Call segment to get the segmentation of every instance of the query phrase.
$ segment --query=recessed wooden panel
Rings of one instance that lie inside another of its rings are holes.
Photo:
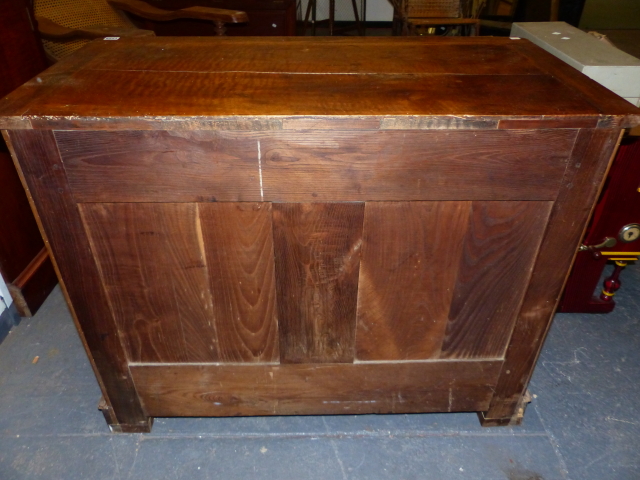
[[[502,358],[512,330],[544,230],[552,202],[477,202],[454,202],[366,203],[364,245],[358,302],[357,359],[362,360],[395,360],[441,358]]]
[[[285,363],[328,362],[352,362],[354,357],[354,346],[358,277],[364,208],[363,203],[334,203],[330,204],[273,204],[274,243],[281,361]]]
[[[467,230],[471,202],[367,202],[365,209],[363,260],[361,266],[358,298],[357,359],[362,360],[406,360],[438,357],[446,327],[465,235]]]
[[[260,201],[260,189],[257,142],[238,139],[209,131],[181,132],[144,132],[140,131],[106,132],[87,131],[83,132],[56,131],[56,138],[74,196],[77,201],[104,202],[159,202]]]
[[[441,361],[437,362],[412,362],[372,364],[274,365],[131,365],[131,370],[137,390],[148,414],[154,416],[220,416],[306,414],[374,413],[397,413],[441,411],[476,411],[486,409],[492,394],[492,388],[499,373],[502,361]]]
[[[506,348],[525,292],[548,217],[553,202],[473,202],[469,225],[464,241],[464,249],[458,272],[441,356],[445,358],[483,358],[502,357]]]
[[[199,205],[200,218],[213,301],[213,311],[217,333],[219,357],[226,361],[279,361],[272,231],[271,203],[209,203]]]
[[[130,361],[159,362],[214,361],[219,358],[215,325],[206,264],[197,226],[197,206],[193,204],[84,204],[79,207],[107,295]]]

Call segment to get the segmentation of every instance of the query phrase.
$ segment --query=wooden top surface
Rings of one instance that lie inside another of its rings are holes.
[[[605,127],[627,127],[640,124],[640,110],[526,40],[486,37],[464,38],[329,38],[285,37],[281,38],[149,37],[113,41],[97,40],[51,68],[0,101],[0,128],[191,128],[222,121],[223,128],[275,129],[310,117],[321,122],[335,116],[349,122],[350,128],[432,128],[437,123],[475,128],[497,128],[499,120],[542,120],[555,122],[554,126],[586,126],[585,121]]]

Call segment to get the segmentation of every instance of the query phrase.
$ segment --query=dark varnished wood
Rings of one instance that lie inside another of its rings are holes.
[[[523,298],[552,204],[551,202],[473,202],[468,227],[463,243],[463,249],[453,288],[454,294],[448,314],[448,321],[440,356],[444,358],[499,358],[503,356],[516,316],[517,311]]]
[[[114,410],[114,419],[125,428],[149,428],[149,419],[143,412],[130,376],[125,351],[121,344],[116,324],[112,316],[88,242],[83,230],[82,221],[71,195],[52,132],[42,131],[15,131],[8,135],[14,154],[20,161],[21,172],[31,200],[39,213],[38,219],[53,257],[71,307],[71,311],[108,405]],[[57,225],[65,225],[63,230]]]
[[[616,130],[595,130],[585,129],[580,132],[571,160],[563,181],[563,187],[551,213],[549,221],[524,299],[505,356],[505,361],[490,408],[483,414],[482,421],[489,425],[513,417],[531,376],[536,361],[550,325],[573,259],[600,189],[606,172],[620,136],[620,132]]]
[[[357,360],[400,360],[438,358],[447,322],[447,318],[452,298],[472,202],[368,202],[365,209],[363,258],[361,264],[358,298]]]
[[[502,116],[518,112],[523,115],[544,115],[547,104],[555,104],[558,112],[597,116],[597,110],[553,77],[544,75],[507,75],[497,76],[474,74],[458,75],[455,81],[448,75],[419,74],[409,73],[377,75],[336,73],[330,74],[320,72],[307,74],[287,73],[238,72],[232,71],[207,73],[182,71],[157,72],[145,70],[108,71],[83,69],[76,73],[71,84],[63,78],[43,75],[41,84],[27,86],[41,95],[39,102],[29,109],[29,115],[75,117],[81,110],[83,116],[101,118],[108,112],[114,123],[120,118],[169,116],[178,111],[185,116],[221,116],[232,112],[238,115],[436,115]],[[165,97],[163,102],[155,102],[156,93],[170,84],[172,94]],[[101,92],[99,97],[88,94],[93,91]],[[256,98],[266,99],[256,103]],[[314,98],[321,101],[310,102]]]
[[[635,126],[638,122],[638,113],[625,119],[625,112],[629,112],[629,102],[616,95],[609,95],[610,91],[597,82],[584,75],[576,75],[575,69],[555,56],[529,42],[519,41],[514,47],[536,65],[542,71],[559,79],[566,85],[579,92],[584,99],[593,105],[597,105],[600,110],[607,113],[602,120],[606,128],[619,127],[626,128]],[[607,119],[606,117],[619,117],[618,119],[612,118]]]
[[[209,203],[199,205],[201,236],[206,256],[217,335],[219,356],[222,360],[232,362],[277,362],[279,357],[278,328],[276,306],[271,206],[267,203]]]
[[[273,204],[273,215],[276,283],[280,332],[280,357],[282,363],[341,362],[352,362],[354,358],[356,308],[364,203],[343,203],[319,204]]]
[[[577,130],[500,131],[333,131],[317,130],[282,132],[139,132],[85,132],[59,131],[55,133],[75,199],[83,202],[148,201],[260,201],[295,202],[389,200],[484,200],[555,199],[562,174],[574,143]],[[522,147],[517,149],[508,148],[516,142]]]
[[[145,45],[146,55],[104,55],[87,60],[86,68],[104,70],[177,71],[209,73],[220,72],[250,72],[337,74],[348,72],[352,74],[480,74],[499,74],[503,75],[540,74],[540,68],[523,54],[504,56],[510,47],[495,41],[475,42],[464,41],[438,42],[440,48],[434,49],[434,41],[413,41],[404,39],[392,42],[369,37],[365,42],[355,38],[345,39],[329,39],[323,43],[303,38],[287,39],[277,39],[263,38],[258,42],[247,39],[224,39],[213,44],[222,46],[225,52],[211,52],[199,47],[205,43],[200,39],[177,39],[166,38],[159,42],[151,42]],[[463,55],[470,57],[465,63],[451,61],[452,57]],[[375,48],[376,56],[368,55],[362,49]],[[119,44],[113,48],[130,50],[130,46]],[[330,45],[340,51],[339,55],[325,45]]]
[[[406,413],[416,411],[476,411],[489,403],[491,388],[501,365],[501,361],[448,361],[444,362],[410,362],[395,364],[347,364],[255,366],[249,365],[202,365],[160,366],[132,365],[131,370],[147,413],[153,416],[220,416],[298,414]]]
[[[130,361],[155,362],[184,362],[215,361],[219,358],[216,329],[203,241],[198,226],[198,213],[196,204],[86,204],[80,205],[80,210],[107,295]]]
[[[7,117],[1,125],[16,128],[49,128],[56,119],[75,124],[104,119],[101,129],[130,124],[134,120],[151,128],[184,127],[195,122],[190,117],[197,116],[201,119],[232,115],[291,115],[446,116],[453,118],[500,116],[502,120],[522,116],[538,116],[548,121],[567,116],[581,116],[585,120],[636,123],[640,121],[637,110],[622,100],[603,93],[603,88],[526,41],[499,38],[447,39],[341,39],[285,38],[256,40],[247,38],[166,38],[122,39],[116,42],[95,41],[63,66],[54,68],[7,99],[0,101],[0,117]],[[159,117],[173,116],[177,112],[184,117],[158,124]],[[164,91],[162,103],[155,100],[159,90]],[[28,111],[28,118],[18,117]]]

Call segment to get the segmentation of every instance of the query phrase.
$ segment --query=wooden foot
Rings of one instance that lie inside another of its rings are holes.
[[[516,426],[521,424],[527,405],[531,402],[532,398],[528,390],[526,390],[524,395],[521,398],[517,406],[513,415],[509,417],[497,418],[488,418],[485,416],[486,412],[478,412],[478,416],[482,427]]]
[[[103,397],[99,401],[98,408],[103,414],[111,432],[116,433],[150,433],[153,423],[153,417],[147,417],[143,422],[135,424],[127,424],[119,423],[112,410]]]

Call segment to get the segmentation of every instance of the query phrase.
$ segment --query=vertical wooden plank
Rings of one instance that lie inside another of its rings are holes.
[[[272,226],[271,203],[204,203],[199,205],[203,241],[209,272],[214,314],[218,336],[219,357],[221,361],[238,362],[275,362],[279,360]]]
[[[471,202],[452,202],[367,202],[365,208],[363,257],[361,266],[358,302],[356,347],[358,360],[396,360],[425,359],[438,357],[443,339],[462,250],[463,239],[467,230]]]
[[[93,366],[109,409],[111,422],[119,431],[150,431],[150,418],[145,415],[139,400],[131,377],[125,352],[119,337],[116,324],[112,316],[80,217],[69,188],[55,140],[51,131],[43,130],[21,130],[10,132],[7,136],[15,157],[18,161],[22,181],[27,189],[30,200],[37,210],[36,216],[60,277],[74,320]]]
[[[552,210],[549,221],[536,261],[528,288],[524,298],[506,354],[504,363],[490,408],[479,416],[484,425],[502,425],[510,423],[515,416],[518,405],[525,391],[552,319],[572,262],[582,237],[586,224],[604,180],[606,171],[614,153],[621,131],[613,129],[580,130],[564,179],[562,188]],[[600,178],[602,182],[593,182]]]
[[[81,204],[80,210],[112,309],[132,362],[189,362],[214,361],[218,359],[217,337],[213,320],[212,304],[205,261],[198,232],[196,204],[140,204],[118,203],[114,204]]]
[[[280,337],[280,358],[283,363],[329,362],[352,362],[354,358],[354,347],[358,278],[364,209],[364,203],[273,204],[273,215],[276,284]]]
[[[461,261],[458,268],[451,307],[441,354],[441,358],[495,358],[502,357],[512,330],[531,272],[549,214],[553,202],[473,202]]]

